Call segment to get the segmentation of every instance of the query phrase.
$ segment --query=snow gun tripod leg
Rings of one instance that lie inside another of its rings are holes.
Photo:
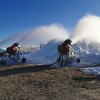
[[[63,67],[64,65],[64,60],[63,55],[61,55],[60,62],[60,66]]]

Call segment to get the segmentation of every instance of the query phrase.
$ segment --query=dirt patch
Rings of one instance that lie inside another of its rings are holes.
[[[5,66],[0,68],[0,100],[7,100],[5,99],[14,100],[100,100],[100,79],[99,77],[95,77],[87,74],[83,74],[80,70],[81,69],[71,68],[52,68],[49,66],[44,65],[40,66],[31,65],[31,64],[29,65],[21,65]]]

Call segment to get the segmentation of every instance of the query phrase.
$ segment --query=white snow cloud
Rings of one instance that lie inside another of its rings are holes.
[[[67,39],[69,37],[68,34],[67,30],[62,26],[64,25],[58,24],[50,24],[52,25],[40,26],[38,27],[29,32],[22,37],[19,41],[20,43],[24,45],[25,44],[26,45],[30,44],[30,45],[34,44],[32,45],[39,45],[40,43],[44,43],[44,44],[55,38],[62,38]]]
[[[55,38],[62,38],[67,39],[69,36],[67,31],[63,26],[62,24],[54,23],[56,24],[46,25],[40,26],[30,30],[26,32],[15,34],[15,35],[8,38],[0,42],[0,46],[3,47],[9,46],[10,45],[16,42],[20,43],[22,46],[35,46],[33,45],[37,46],[38,44],[38,47],[40,43],[44,43],[45,44],[51,40]]]
[[[13,44],[14,42],[18,42],[23,46],[36,46],[40,44],[40,43],[44,43],[45,44],[51,40],[55,38],[62,38],[66,39],[70,37],[72,39],[73,43],[75,43],[79,41],[86,40],[88,41],[86,42],[92,41],[99,42],[100,44],[100,17],[92,14],[86,14],[84,17],[79,20],[72,34],[71,32],[69,35],[68,31],[62,24],[56,23],[48,25],[45,25],[39,26],[24,33],[16,34],[15,35],[0,42],[0,46],[2,47],[5,46],[5,47],[10,45],[7,44]]]
[[[91,41],[100,42],[100,17],[98,16],[97,16],[90,14],[86,14],[83,18],[79,20],[77,25],[74,31],[73,32],[73,33],[72,37],[71,37],[74,43],[78,41],[85,40],[87,40],[91,42]]]

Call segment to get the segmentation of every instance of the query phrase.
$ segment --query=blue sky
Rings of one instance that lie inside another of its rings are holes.
[[[12,35],[20,32],[20,33],[29,29],[37,27],[43,25],[48,25],[54,23],[60,23],[66,28],[74,28],[78,20],[82,17],[87,13],[91,13],[95,15],[100,16],[100,0],[0,0],[0,41],[3,39],[8,37]]]

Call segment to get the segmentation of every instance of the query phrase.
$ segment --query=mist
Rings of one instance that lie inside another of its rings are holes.
[[[76,42],[80,42],[84,40],[88,43],[95,42],[96,42],[100,43],[100,17],[92,14],[87,14],[80,19],[78,21],[73,30],[70,29],[72,33],[69,32],[63,25],[63,24],[56,23],[48,25],[44,25],[36,27],[30,30],[28,30],[22,33],[18,33],[12,36],[7,38],[0,42],[0,47],[4,48],[11,45],[16,42],[17,42],[22,46],[26,46],[24,47],[31,46],[39,46],[40,44],[41,43],[46,44],[51,40],[55,38],[60,38],[65,40],[65,39],[69,38],[71,39],[73,44],[78,43]]]
[[[37,46],[35,45],[40,45],[40,43],[46,44],[51,40],[55,38],[61,38],[65,39],[69,37],[69,35],[67,31],[63,26],[64,25],[58,24],[50,24],[52,25],[40,26],[36,28],[35,28],[23,36],[18,42],[22,45],[27,45],[27,46],[31,45],[35,46],[33,45]]]
[[[0,42],[0,47],[4,47],[5,48],[7,46],[11,45],[16,42],[18,42],[20,45],[25,47],[30,46],[39,46],[40,44],[41,43],[46,44],[51,40],[55,38],[60,38],[65,40],[65,39],[69,37],[69,35],[67,31],[62,24],[54,23],[55,24],[47,25],[39,26],[33,29],[26,31],[28,32],[18,33],[16,34],[10,37],[9,37],[6,39]]]
[[[97,42],[100,43],[100,17],[98,16],[97,16],[90,14],[86,14],[84,17],[79,20],[74,30],[73,31],[72,35],[71,36],[72,41],[73,39],[73,43],[74,43],[85,40],[86,42],[87,40],[87,43],[93,42]]]

